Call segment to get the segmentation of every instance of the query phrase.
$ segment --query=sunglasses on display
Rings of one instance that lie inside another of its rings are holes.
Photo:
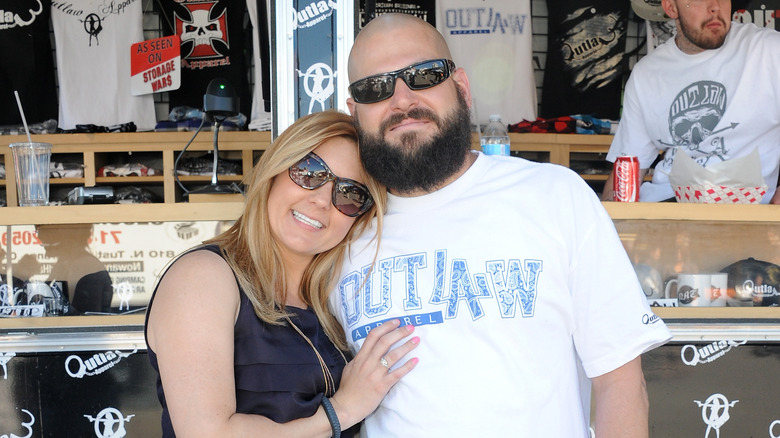
[[[349,217],[356,217],[366,212],[373,204],[373,200],[368,190],[363,184],[350,179],[337,177],[320,157],[313,152],[309,152],[305,157],[289,168],[289,176],[293,182],[302,188],[310,190],[316,189],[331,181],[334,182],[332,193],[332,203],[338,211]]]
[[[354,101],[363,104],[375,103],[390,98],[394,93],[397,78],[401,78],[411,90],[421,90],[433,87],[445,81],[456,68],[453,61],[446,59],[436,59],[424,61],[395,71],[370,76],[353,82],[349,87],[349,91]]]

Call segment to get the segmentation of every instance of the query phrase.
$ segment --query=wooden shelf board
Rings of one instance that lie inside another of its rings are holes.
[[[687,203],[634,203],[604,202],[603,205],[613,220],[670,220],[693,221],[744,222],[780,222],[780,206],[764,204],[756,205],[695,204]]]
[[[780,321],[780,307],[676,307],[652,307],[654,313],[663,319],[686,319],[723,320],[727,319],[764,320],[775,320]]]
[[[179,203],[74,205],[34,207],[8,207],[0,208],[0,225],[41,224],[113,223],[125,221],[142,222],[196,221],[213,220],[236,220],[243,211],[243,202],[228,202],[210,203]]]

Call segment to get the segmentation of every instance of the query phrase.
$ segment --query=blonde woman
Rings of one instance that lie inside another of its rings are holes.
[[[158,395],[163,408],[162,423],[164,437],[265,436],[307,437],[356,436],[359,422],[375,409],[389,389],[415,366],[418,360],[403,357],[420,343],[417,337],[406,339],[415,329],[393,320],[371,331],[360,353],[348,363],[344,333],[327,308],[327,296],[349,243],[377,216],[378,229],[369,232],[380,232],[386,189],[365,174],[360,163],[355,129],[349,116],[332,109],[301,118],[283,132],[261,158],[247,182],[246,205],[242,215],[229,230],[176,259],[159,281],[147,312],[146,335],[150,361],[159,374]]]

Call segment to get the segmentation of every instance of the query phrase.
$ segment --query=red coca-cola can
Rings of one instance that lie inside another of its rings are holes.
[[[613,199],[617,202],[639,202],[639,187],[640,183],[639,178],[639,164],[638,157],[634,156],[620,156],[615,160],[613,171]]]

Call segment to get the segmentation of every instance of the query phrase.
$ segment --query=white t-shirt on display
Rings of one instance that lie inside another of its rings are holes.
[[[415,326],[422,343],[408,356],[420,358],[417,367],[392,389],[375,412],[365,420],[364,432],[371,437],[421,436],[430,437],[477,436],[588,437],[590,378],[604,374],[670,339],[664,323],[652,313],[611,220],[592,191],[577,174],[561,166],[534,163],[518,158],[479,155],[476,161],[457,181],[432,194],[410,198],[390,196],[377,262],[362,291],[358,291],[375,256],[372,232],[365,233],[353,245],[330,301],[353,349],[358,349],[371,328],[396,317]]]
[[[780,165],[780,59],[780,33],[774,30],[732,22],[730,31],[722,48],[691,55],[681,52],[672,38],[637,63],[626,85],[622,117],[606,159],[613,162],[620,155],[633,155],[639,158],[640,168],[648,169],[661,151],[665,151],[663,159],[656,165],[652,181],[643,183],[640,189],[640,201],[659,202],[675,196],[668,177],[675,154],[681,149],[703,166],[745,156],[757,148],[761,159],[761,173],[769,189],[761,202],[766,204],[775,193]]]
[[[131,78],[130,62],[131,44],[144,41],[142,22],[142,1],[134,0],[118,3],[109,3],[99,0],[71,0],[57,5],[52,5],[52,23],[55,35],[59,90],[59,127],[63,129],[74,129],[76,124],[94,124],[102,127],[134,122],[138,131],[149,131],[155,129],[156,121],[153,95],[132,96],[131,91]]]
[[[475,106],[472,110],[481,124],[487,124],[490,114],[501,114],[504,124],[513,124],[526,120],[532,121],[536,119],[537,109],[537,95],[532,60],[532,33],[530,0],[436,0],[436,26],[448,44],[456,66],[464,68],[467,73]]]

